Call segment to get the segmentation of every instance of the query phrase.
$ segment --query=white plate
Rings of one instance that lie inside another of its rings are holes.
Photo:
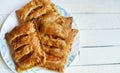
[[[11,31],[14,27],[18,25],[18,23],[15,12],[14,10],[8,17],[4,23],[2,29],[1,28],[0,39],[0,48],[1,54],[3,59],[7,65],[12,71],[16,73],[17,72],[14,65],[13,59],[11,57],[9,50],[9,48],[6,42],[5,37],[5,33]],[[77,36],[75,38],[74,44],[72,46],[72,50],[69,56],[67,61],[66,68],[71,64],[75,57],[78,51],[80,42],[79,38],[79,34],[77,34]],[[54,72],[43,69],[39,68],[40,67],[37,67],[33,68],[23,72],[24,73],[56,73]],[[59,6],[56,5],[58,9],[62,15],[68,17],[69,15],[64,9]],[[73,22],[72,27],[77,29],[77,25]]]

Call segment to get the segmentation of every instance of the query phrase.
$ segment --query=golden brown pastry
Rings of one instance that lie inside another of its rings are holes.
[[[67,36],[67,38],[65,40],[60,38],[56,36],[55,38],[54,35],[47,35],[47,34],[41,38],[42,44],[42,49],[45,51],[46,55],[46,62],[42,67],[47,69],[59,72],[64,72],[64,70],[68,56],[71,50],[71,45],[73,42],[74,38],[78,31],[78,30],[73,29],[69,32],[69,36]]]
[[[68,56],[71,50],[71,48],[74,38],[78,31],[79,30],[73,29],[71,29],[72,19],[71,17],[65,18],[53,13],[54,16],[52,16],[52,14],[43,16],[43,18],[39,20],[39,30],[38,28],[39,32],[39,35],[41,35],[41,45],[43,50],[45,51],[46,55],[46,61],[45,65],[42,66],[42,67],[47,69],[52,70],[59,72],[64,72],[64,67],[65,67]],[[67,21],[64,21],[65,20]]]
[[[44,64],[45,56],[45,55],[42,49],[41,48],[40,42],[39,40],[35,26],[32,22],[27,22],[25,23],[15,27],[12,31],[8,32],[5,37],[9,45],[12,52],[12,54],[16,68],[18,72],[20,72],[27,69],[34,67],[38,65]]]
[[[41,44],[42,48],[45,52],[46,56],[46,62],[42,67],[47,69],[59,72],[64,72],[64,67],[65,67],[68,56],[71,50],[71,48],[74,38],[78,31],[79,30],[73,29],[71,28],[72,20],[73,20],[72,17],[65,17],[60,15],[59,13],[55,12],[51,12],[49,13],[48,13],[44,15],[37,19],[37,23],[36,21],[38,27],[39,35],[41,35]]]
[[[53,11],[56,12],[57,10],[54,5],[53,2],[52,4],[50,0],[32,0],[32,1],[28,3],[23,7],[20,9],[16,11],[16,14],[18,18],[18,20],[20,23],[34,19],[39,17],[45,14],[51,12],[49,11]]]
[[[41,67],[51,70],[59,72],[64,72],[64,67],[65,67],[68,56],[71,50],[71,47],[74,40],[75,36],[78,32],[78,30],[74,29],[72,29],[72,24],[73,18],[71,17],[65,17],[60,14],[54,4],[49,0],[32,0],[23,7],[20,9],[16,11],[16,13],[19,23],[25,23],[13,29],[10,33],[6,34],[6,38],[13,52],[13,57],[18,71],[24,70],[31,67],[38,65]],[[27,21],[32,21],[33,19],[35,24],[36,22],[36,25],[32,25],[33,23]],[[27,22],[29,23],[26,23]],[[30,41],[32,42],[29,42]],[[28,57],[30,58],[27,58]]]
[[[41,23],[42,24],[47,24],[55,22],[56,23],[68,28],[71,28],[71,26],[73,19],[72,17],[66,17],[62,16],[57,12],[52,12],[48,13],[43,16],[42,16],[36,20],[39,27]]]

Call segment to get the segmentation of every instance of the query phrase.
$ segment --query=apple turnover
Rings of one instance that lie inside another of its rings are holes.
[[[13,58],[18,72],[31,68],[38,65],[43,68],[59,72],[64,72],[64,70],[68,56],[71,50],[71,47],[75,37],[78,32],[78,30],[74,29],[72,29],[72,24],[73,18],[71,17],[66,17],[61,15],[53,3],[49,0],[32,0],[20,9],[16,11],[16,13],[18,20],[21,25],[20,25],[16,27],[10,32],[6,34],[6,38],[10,47],[12,51]],[[35,25],[34,23],[30,21],[34,21]]]
[[[41,35],[41,44],[42,48],[45,52],[46,56],[46,62],[42,67],[47,69],[52,70],[59,72],[64,72],[64,70],[68,56],[71,50],[71,48],[74,38],[78,31],[79,30],[73,29],[71,29],[72,17],[66,18],[60,16],[60,17],[54,14],[53,15],[50,13],[47,15],[46,15],[39,20],[37,24],[38,24],[39,28],[37,28],[39,31],[39,35]],[[68,20],[66,21],[63,20]]]
[[[52,11],[57,12],[57,10],[54,4],[50,2],[52,1],[49,0],[33,0],[31,1],[23,7],[20,9],[16,11],[16,14],[18,18],[18,20],[20,23],[34,19],[35,19],[43,15]]]
[[[16,66],[17,71],[20,72],[27,69],[34,67],[38,65],[40,65],[44,64],[45,56],[45,55],[42,49],[41,48],[40,42],[36,31],[35,25],[31,22],[26,22],[28,23],[25,23],[21,25],[17,26],[11,31],[7,33],[6,34],[6,38],[9,45],[11,49],[13,58],[14,60],[14,62]]]

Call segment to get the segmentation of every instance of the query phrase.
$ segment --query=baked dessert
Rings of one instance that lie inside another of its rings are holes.
[[[52,34],[53,35],[51,35],[47,33],[45,34],[44,32],[44,36],[43,34],[41,40],[42,45],[42,49],[45,51],[46,57],[46,62],[42,67],[47,69],[52,70],[59,72],[64,72],[64,70],[68,56],[71,50],[71,45],[73,42],[73,40],[78,31],[76,30],[72,30],[69,32],[69,36],[66,37],[68,38],[62,39],[62,38]]]
[[[33,0],[31,1],[23,7],[20,9],[16,11],[16,14],[18,18],[18,20],[20,23],[34,19],[35,19],[43,15],[52,11],[57,12],[57,9],[56,9],[54,4],[50,2],[52,1],[49,0]]]
[[[14,61],[17,71],[20,72],[33,67],[44,64],[45,60],[45,54],[41,48],[40,42],[39,40],[35,26],[32,22],[27,22],[25,23],[15,27],[13,30],[7,33],[6,33],[5,37],[10,47]]]
[[[50,12],[48,13],[47,13],[39,18],[37,19],[36,20],[36,21],[39,27],[41,23],[42,24],[48,24],[46,23],[50,24],[48,23],[54,23],[54,22],[63,26],[67,28],[71,28],[71,26],[73,19],[72,17],[65,17],[61,15],[57,12]]]
[[[74,40],[75,36],[78,32],[78,30],[74,29],[72,29],[72,24],[73,18],[71,17],[65,17],[61,15],[53,3],[49,0],[32,0],[23,7],[20,9],[16,11],[16,13],[18,20],[21,25],[20,25],[16,27],[10,32],[6,34],[6,38],[12,50],[13,58],[15,62],[17,70],[18,71],[22,71],[38,65],[43,68],[59,72],[64,72],[64,70],[69,53],[70,53],[72,44]],[[34,24],[30,21],[34,21],[35,24]],[[29,42],[30,41],[32,42]],[[30,58],[27,58],[28,57]]]
[[[64,72],[64,70],[68,56],[71,50],[71,46],[73,42],[74,38],[78,31],[79,30],[73,29],[71,27],[72,21],[72,17],[66,17],[62,16],[56,12],[52,12],[45,14],[45,15],[38,19],[37,20],[37,26],[38,26],[37,28],[39,32],[38,32],[41,37],[40,36],[41,40],[40,39],[42,48],[44,51],[46,55],[46,62],[42,67],[47,69],[52,70],[59,72]]]
[[[69,20],[70,22],[71,17],[65,17],[61,16],[54,4],[49,0],[33,0],[31,1],[24,6],[20,9],[16,11],[16,13],[19,23],[21,23],[31,20],[36,19],[40,19],[44,17],[48,17],[48,15],[50,16],[54,16],[51,18],[53,19],[52,22],[53,20],[54,22],[54,18],[60,17],[60,20],[66,21]],[[56,16],[57,14],[57,17],[55,17]]]

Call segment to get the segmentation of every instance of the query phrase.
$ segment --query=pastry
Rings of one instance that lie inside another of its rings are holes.
[[[15,27],[13,30],[5,34],[7,35],[5,36],[8,43],[12,52],[12,54],[16,68],[18,72],[20,72],[27,69],[34,67],[38,65],[44,64],[45,56],[45,55],[42,49],[41,48],[39,39],[37,33],[35,26],[32,22],[27,22],[25,23]]]
[[[64,72],[64,67],[65,69],[67,59],[69,54],[71,50],[71,47],[73,43],[75,36],[78,32],[78,30],[74,29],[72,29],[72,24],[73,18],[71,17],[66,17],[61,15],[53,3],[49,0],[32,0],[20,9],[16,11],[16,13],[18,20],[21,25],[20,25],[16,27],[10,32],[6,34],[6,38],[11,49],[16,68],[18,72],[34,67],[39,65],[40,67],[51,70],[59,72]],[[34,23],[32,22],[33,20],[34,22]]]
[[[68,28],[71,28],[71,26],[73,19],[72,17],[66,17],[62,16],[57,12],[50,12],[48,13],[47,13],[44,15],[38,18],[36,21],[39,27],[41,25],[39,24],[43,24],[52,23],[54,22]]]
[[[52,11],[56,12],[58,10],[56,9],[55,8],[55,7],[53,3],[52,4],[50,0],[33,0],[31,1],[25,5],[25,6],[20,9],[16,11],[16,14],[18,18],[18,20],[20,23],[34,19],[35,19],[47,13],[48,12]]]
[[[39,18],[37,23],[38,27],[39,35],[41,35],[41,44],[42,48],[46,55],[46,63],[42,66],[41,67],[51,70],[59,72],[64,72],[64,70],[68,56],[71,50],[71,48],[74,38],[78,31],[79,30],[73,29],[71,27],[72,21],[72,17],[64,17],[55,12],[50,12],[52,13],[49,13],[43,16],[40,19]]]
[[[45,51],[46,57],[46,63],[42,66],[41,67],[51,70],[59,72],[64,72],[64,70],[68,56],[71,50],[71,45],[72,47],[71,43],[72,45],[75,35],[77,34],[78,30],[73,29],[69,32],[69,36],[66,37],[68,38],[62,39],[60,38],[55,35],[54,37],[54,35],[50,35],[46,34],[41,38],[42,46],[43,51]]]

